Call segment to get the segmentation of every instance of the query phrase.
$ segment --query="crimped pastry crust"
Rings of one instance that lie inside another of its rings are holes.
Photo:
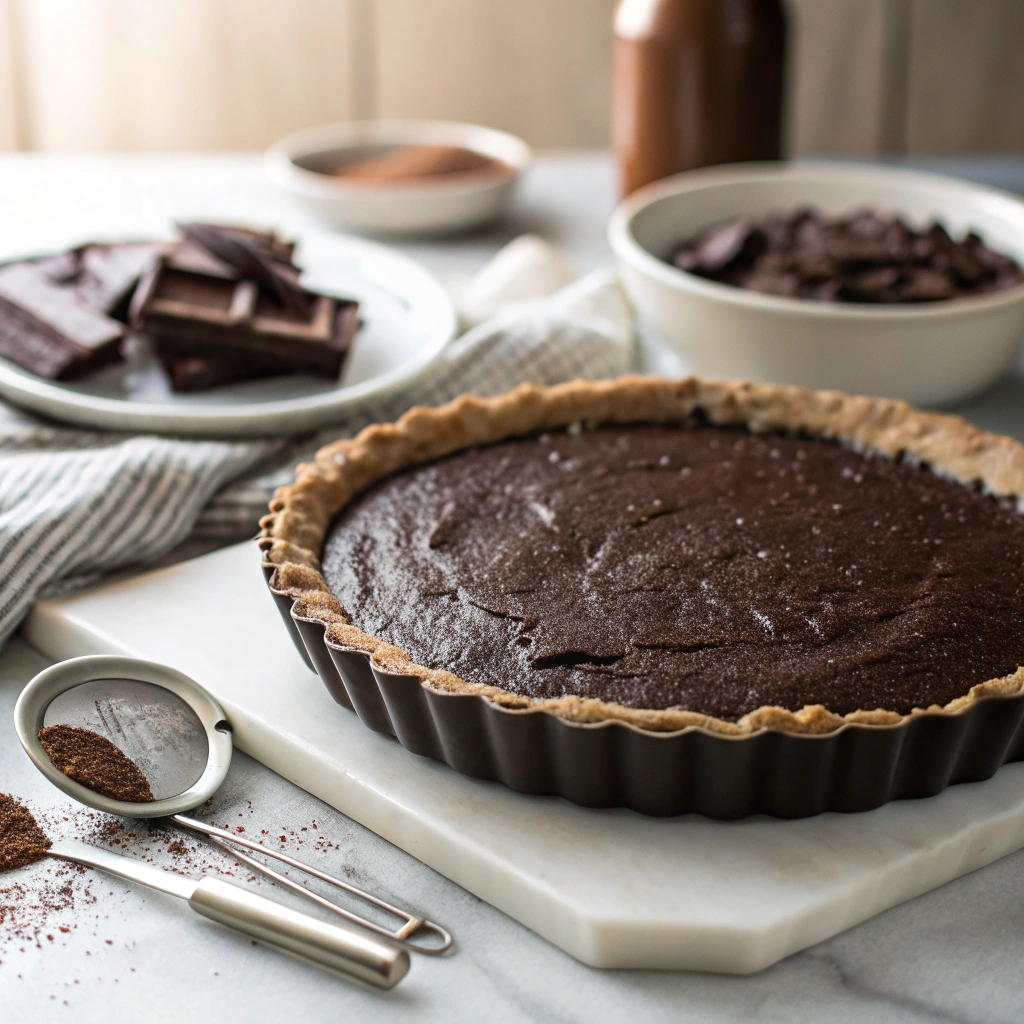
[[[645,730],[672,731],[695,726],[719,734],[741,736],[767,729],[800,734],[825,734],[848,724],[894,726],[922,713],[959,713],[982,698],[1024,695],[1024,667],[1009,676],[981,683],[945,706],[916,709],[908,716],[884,709],[863,709],[840,717],[821,705],[809,705],[797,712],[766,705],[733,722],[690,711],[636,709],[575,695],[541,701],[414,664],[404,652],[351,626],[319,572],[320,554],[329,526],[342,507],[376,481],[392,473],[460,449],[576,423],[684,422],[698,412],[714,425],[745,426],[755,433],[778,432],[835,440],[860,450],[873,450],[894,459],[912,458],[939,474],[1000,497],[1024,496],[1024,444],[979,430],[958,417],[920,412],[904,402],[777,385],[627,377],[608,382],[577,381],[551,387],[524,385],[495,399],[463,396],[440,408],[413,408],[394,424],[368,426],[354,439],[335,442],[317,452],[314,463],[299,465],[295,482],[278,490],[261,525],[260,545],[265,567],[272,567],[271,589],[292,599],[294,615],[324,623],[328,644],[364,653],[382,671],[419,677],[424,685],[441,692],[476,694],[508,709],[548,712],[574,722],[621,721]]]

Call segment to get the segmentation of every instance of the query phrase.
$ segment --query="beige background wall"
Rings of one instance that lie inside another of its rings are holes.
[[[448,117],[488,123],[514,130],[539,146],[601,146],[607,143],[611,15],[616,0],[0,0],[0,149],[175,149],[262,147],[286,131],[330,120],[372,116]],[[798,154],[948,153],[957,151],[1024,152],[1024,0],[789,0],[794,28],[788,119],[791,152]]]

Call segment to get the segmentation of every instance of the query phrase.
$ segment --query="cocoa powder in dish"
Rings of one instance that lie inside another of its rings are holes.
[[[449,176],[471,173],[494,173],[505,169],[505,165],[481,153],[459,147],[436,145],[397,146],[381,154],[344,163],[334,168],[331,173],[337,178],[368,185],[388,185],[398,183],[421,183]]]
[[[149,783],[141,769],[111,741],[90,730],[66,725],[56,725],[42,728],[39,733],[39,739],[50,760],[63,774],[105,797],[131,803],[155,802]]]
[[[52,844],[28,808],[10,795],[0,793],[0,874],[28,865],[43,858]]]

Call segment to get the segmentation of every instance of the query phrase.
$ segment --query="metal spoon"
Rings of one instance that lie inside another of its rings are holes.
[[[148,864],[82,842],[64,840],[53,844],[47,855],[86,865],[186,900],[195,912],[250,936],[271,948],[342,976],[357,978],[383,988],[392,988],[409,971],[410,959],[408,952],[353,928],[338,926],[298,912],[240,886],[215,878],[205,877],[198,880],[158,869]]]

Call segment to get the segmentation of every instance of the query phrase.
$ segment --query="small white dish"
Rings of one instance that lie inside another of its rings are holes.
[[[361,324],[339,381],[303,374],[255,380],[194,393],[175,394],[154,358],[144,351],[85,378],[67,382],[46,380],[0,357],[0,395],[21,406],[69,422],[104,429],[197,436],[267,436],[301,432],[341,420],[361,405],[383,398],[412,383],[443,350],[456,334],[457,316],[450,294],[430,273],[410,258],[374,242],[318,231],[297,234],[296,262],[303,268],[302,282],[317,291],[359,300]]]
[[[461,231],[491,221],[506,210],[519,176],[533,158],[529,145],[514,135],[494,129],[463,123],[436,121],[369,120],[346,122],[296,132],[274,143],[264,155],[267,175],[324,222],[366,233],[410,236]],[[376,155],[396,146],[455,146],[492,158],[502,166],[487,171],[438,176],[437,180],[419,180],[381,185],[347,180],[323,172],[348,158]]]
[[[679,270],[663,260],[680,243],[716,223],[741,215],[757,218],[811,204],[833,214],[868,207],[903,216],[918,227],[938,218],[955,237],[974,228],[990,247],[1024,262],[1024,202],[1012,195],[939,175],[883,167],[811,163],[736,165],[681,174],[643,189],[621,202],[610,221],[609,236],[627,292],[641,322],[668,343],[694,373],[708,377],[775,382],[897,398],[924,405],[953,403],[982,391],[1006,371],[1017,356],[1024,331],[1024,286],[980,297],[913,305],[864,305],[783,298],[724,285]]]

